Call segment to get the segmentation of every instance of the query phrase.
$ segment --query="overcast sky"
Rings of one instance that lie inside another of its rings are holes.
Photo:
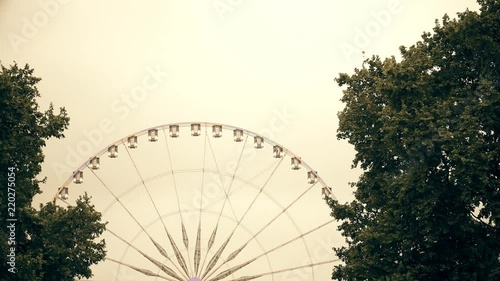
[[[38,86],[42,96],[39,102],[43,110],[52,101],[56,107],[65,106],[72,121],[64,139],[51,141],[45,150],[46,160],[42,174],[49,178],[42,201],[47,200],[71,171],[57,170],[58,165],[74,169],[94,153],[121,137],[144,128],[162,124],[193,120],[218,122],[238,126],[257,132],[273,130],[272,138],[302,157],[335,189],[338,197],[347,200],[351,192],[346,183],[357,179],[358,172],[349,170],[354,151],[346,142],[336,140],[337,113],[344,106],[339,102],[342,92],[333,80],[339,72],[352,73],[353,69],[361,65],[363,51],[369,56],[375,54],[385,57],[398,54],[398,46],[416,43],[423,31],[431,31],[436,19],[447,13],[452,16],[466,8],[477,9],[477,4],[473,0],[413,1],[396,0],[356,1],[316,0],[312,1],[219,0],[145,1],[87,1],[55,0],[26,1],[5,0],[0,2],[1,63],[8,65],[15,61],[21,64],[28,63],[43,80]],[[89,138],[84,134],[95,130],[103,132],[101,141],[97,136],[90,152],[83,148],[77,151],[78,142]],[[102,120],[111,122],[107,131],[99,127]],[[283,128],[276,119],[286,119]]]
[[[346,142],[336,140],[337,114],[344,107],[340,102],[342,91],[333,80],[341,72],[352,73],[354,68],[361,66],[363,55],[398,56],[398,46],[416,43],[424,31],[431,31],[435,20],[447,13],[453,17],[460,11],[479,8],[473,0],[364,0],[215,0],[111,1],[42,0],[32,1],[2,0],[0,4],[0,59],[3,65],[28,63],[42,80],[39,85],[41,109],[46,109],[51,101],[57,107],[65,106],[72,120],[63,140],[50,140],[44,151],[46,157],[41,177],[48,176],[47,184],[42,186],[44,193],[36,198],[37,203],[50,200],[64,180],[89,157],[109,144],[135,131],[162,124],[193,121],[206,121],[233,125],[266,135],[303,158],[329,184],[340,201],[352,200],[352,190],[347,183],[357,179],[359,171],[350,169],[355,150]]]

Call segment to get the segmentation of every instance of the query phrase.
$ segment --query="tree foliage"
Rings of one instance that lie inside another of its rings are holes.
[[[105,258],[104,241],[97,241],[98,236],[104,231],[104,224],[100,223],[101,216],[90,203],[90,197],[82,196],[74,207],[63,208],[51,203],[41,205],[39,210],[32,207],[33,196],[42,192],[40,186],[46,180],[39,178],[44,157],[42,149],[49,138],[64,138],[63,132],[69,124],[69,118],[65,109],[61,108],[56,115],[52,103],[45,112],[40,112],[36,99],[40,96],[36,85],[41,79],[33,76],[33,70],[27,65],[22,69],[15,64],[7,68],[0,64],[0,107],[2,111],[0,119],[0,182],[4,187],[0,197],[0,217],[4,220],[11,217],[9,213],[14,213],[15,223],[15,241],[9,245],[10,230],[3,226],[0,231],[1,238],[0,245],[0,280],[52,280],[56,281],[72,280],[76,277],[91,277],[89,266]],[[8,172],[14,172],[15,212],[8,209],[8,192],[14,194],[12,190],[7,191],[8,179]],[[15,249],[15,273],[8,271],[11,266],[7,263],[11,260],[7,255],[11,253],[11,248]]]
[[[343,73],[336,80],[339,86],[345,86],[342,100],[346,106],[339,116],[338,137],[349,141],[357,149],[353,165],[362,168],[364,172],[355,186],[355,200],[347,205],[329,200],[333,217],[343,221],[339,229],[346,238],[347,246],[334,249],[344,263],[335,267],[332,277],[342,280],[500,280],[500,141],[500,3],[495,0],[480,0],[481,12],[465,11],[452,20],[445,14],[441,23],[437,22],[433,33],[424,33],[421,41],[408,48],[400,47],[402,59],[372,57],[351,75]]]

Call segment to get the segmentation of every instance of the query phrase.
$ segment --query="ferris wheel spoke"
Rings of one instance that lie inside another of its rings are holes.
[[[140,254],[147,259],[165,273],[170,276],[176,279],[176,280],[183,281],[181,277],[173,270],[167,266],[153,258],[148,255],[135,246],[130,243],[109,229],[107,229],[107,231],[120,240],[135,250]],[[164,255],[171,263],[175,265],[168,255]],[[156,245],[154,246],[159,246],[152,238],[151,241]],[[177,270],[179,270],[178,267]]]
[[[128,155],[140,179],[140,182],[144,187],[151,203],[152,203],[157,214],[160,219],[163,226],[166,230],[166,227],[160,214],[156,204],[152,197],[150,192],[143,177],[138,168],[133,158],[132,157],[128,148],[125,144],[122,145],[124,145]]]
[[[212,258],[209,263],[203,275],[202,279],[207,279],[204,277],[209,277],[215,272],[214,270],[211,274],[210,272],[214,267],[217,263],[225,248],[234,234],[236,230],[248,213],[256,201],[259,197],[259,196],[267,185],[270,180],[271,179],[282,162],[284,158],[283,156],[278,162],[274,168],[272,172],[266,180],[260,190],[255,196],[253,200],[248,207],[242,216],[238,221],[236,225],[229,236],[226,241]]]
[[[166,135],[165,129],[163,129],[164,138],[165,140],[165,144],[172,173],[173,184],[174,186],[179,214],[181,221],[181,231],[188,258],[188,262],[191,273],[192,273],[192,268],[188,245],[189,242],[185,228],[183,215],[181,211],[180,202],[176,181],[173,164],[172,163],[172,155],[171,155],[168,143],[168,139]],[[182,268],[185,270],[187,275],[191,275],[187,272],[187,268],[185,260],[183,256],[178,249],[170,235],[169,236],[169,240],[176,254],[177,259]]]
[[[189,246],[189,240],[187,234],[187,230],[186,232],[185,226],[186,225],[182,224],[182,232],[183,242],[187,250]]]
[[[269,250],[242,263],[241,264],[228,269],[220,273],[211,279],[207,279],[215,272],[215,270],[207,276],[207,278],[203,277],[209,281],[215,281],[220,280],[230,275],[235,273],[239,270],[259,259],[262,257],[267,255],[288,245],[300,239],[302,239],[306,236],[336,221],[333,219],[319,226],[314,228],[307,232],[296,237]]]
[[[239,248],[229,255],[227,259],[214,270],[215,271],[219,270],[223,265],[229,262],[237,257],[239,253],[241,253],[243,249],[261,233],[281,216],[288,211],[288,209],[292,207],[295,203],[311,190],[312,190],[316,183],[313,184],[313,185],[308,188],[303,192],[294,200],[286,207],[281,210],[283,211],[280,212],[272,219],[257,232],[251,237]],[[294,221],[292,219],[292,222],[295,226],[298,230],[298,228]]]
[[[247,134],[243,143],[242,148],[239,154],[238,160],[234,171],[232,174],[227,174],[231,176],[231,180],[228,189],[225,193],[224,201],[221,208],[221,211],[218,218],[217,223],[218,224],[227,202],[229,202],[232,209],[232,205],[229,200],[229,195],[231,194],[231,190],[236,176],[236,173],[240,165],[242,156],[248,139],[248,135]],[[222,174],[218,168],[217,169],[217,175],[218,173],[222,184]],[[237,221],[238,219],[233,208],[233,210],[234,217]],[[214,157],[215,160],[215,154],[213,157]]]
[[[232,196],[238,191],[246,185],[252,187],[257,190],[260,190],[260,186],[256,185],[253,181],[274,167],[275,163],[273,163],[268,166],[257,173],[249,179],[244,179],[237,175],[231,173],[219,172],[224,176],[233,177],[237,180],[241,182],[241,184],[233,188],[232,188],[231,192],[227,194],[228,198]],[[172,175],[172,173],[180,174],[183,173],[205,173],[218,174],[216,170],[206,169],[198,168],[200,169],[182,169],[171,171],[166,172],[144,179],[145,183],[167,176]],[[123,192],[116,197],[121,198],[143,184],[140,180],[134,184],[128,189]],[[211,203],[206,204],[202,210],[212,207],[222,201],[227,199],[223,196],[219,198],[212,200]],[[105,209],[102,213],[105,213],[112,207],[116,200],[113,200]],[[58,199],[62,202],[69,204],[64,199]],[[264,195],[268,195],[265,191]]]
[[[275,166],[271,164],[270,168],[274,166],[274,169],[263,185],[260,189],[256,196],[254,198],[251,204],[250,204],[240,220],[237,223],[226,243],[228,243],[231,238],[236,230],[241,224],[241,222],[246,216],[258,198],[259,196],[267,185],[269,181],[277,170],[283,159],[282,157]],[[231,254],[228,259],[230,260],[236,256],[245,246],[245,245],[239,249]],[[207,278],[209,277],[224,265],[220,264],[213,272],[209,274]],[[269,169],[266,169],[262,171],[263,172],[257,174],[256,177],[257,177],[262,174]],[[229,196],[228,199],[229,201]],[[206,274],[208,273],[207,271]]]
[[[250,260],[246,262],[237,266],[233,267],[218,274],[218,275],[211,279],[207,279],[210,281],[215,281],[223,279],[228,276],[233,274],[242,268],[254,261],[255,260]]]
[[[128,209],[107,185],[93,170],[91,170],[92,172],[101,183],[108,191],[114,197],[115,201],[119,203],[124,209],[127,213],[132,219],[141,229],[149,238],[161,254],[168,258],[171,261],[166,252],[160,245],[161,244],[157,243],[147,231],[132,214]],[[116,237],[130,245],[129,243],[125,241],[121,238],[115,235]],[[113,234],[112,232],[108,230],[109,232]],[[166,236],[169,236],[168,232]],[[188,275],[190,274],[185,273]]]
[[[203,158],[202,177],[201,182],[200,197],[199,220],[197,231],[196,243],[195,247],[194,258],[194,276],[198,276],[200,267],[201,257],[201,238],[202,212],[203,208],[204,186],[205,173],[206,163],[206,152],[208,135],[207,130],[207,125],[204,128],[204,137]]]
[[[120,199],[107,185],[93,170],[90,170],[92,173],[105,188],[114,198],[115,202],[119,202],[118,203],[126,212],[132,219],[144,232],[150,239],[151,237],[150,235],[142,225],[135,217],[130,211],[123,203]]]
[[[280,273],[287,272],[300,269],[313,267],[328,264],[330,264],[341,260],[339,259],[334,259],[332,260],[314,263],[312,263],[300,266],[287,268],[268,272],[255,275],[251,276],[246,276],[240,277],[236,279],[232,279],[232,281],[247,281],[255,279],[266,276]],[[223,279],[215,279],[215,278],[208,281],[214,281]]]
[[[217,251],[209,262],[205,271],[202,278],[205,279],[205,277],[210,270],[214,267],[222,254],[233,235],[234,233],[234,232],[230,234],[230,235],[221,246]]]
[[[247,135],[242,146],[238,160],[238,161],[233,174],[232,175],[230,184],[227,193],[224,188],[225,195],[223,200],[224,200],[222,205],[221,210],[218,215],[217,221],[208,243],[207,254],[204,259],[202,266],[202,268],[204,267],[206,260],[208,256],[208,253],[213,245],[214,244],[218,226],[226,204],[229,199],[231,193],[231,189],[233,184],[236,173],[240,165],[241,159],[245,148],[246,142],[247,144],[248,135]],[[216,172],[221,178],[222,174],[217,167],[217,172]],[[208,205],[207,208],[208,208],[219,201],[217,200],[213,202],[214,203]],[[237,220],[236,214],[234,214],[235,218]],[[221,179],[221,184],[222,182],[222,177]],[[234,209],[233,208],[233,213],[234,213]],[[205,173],[205,168],[204,171]]]
[[[228,201],[235,220],[238,220],[237,216],[233,207],[231,203],[228,199],[228,195],[230,191],[232,184],[232,180],[227,191],[224,184],[217,160],[215,156],[214,151],[209,138],[207,138],[210,149],[216,168],[224,194],[224,200],[214,229],[208,242],[207,254],[205,257],[202,267],[204,267],[204,265],[208,256],[208,253],[213,245],[214,244],[220,219],[225,207],[225,206]],[[231,237],[229,237],[219,249],[209,262],[207,268],[213,268],[222,253],[227,245]],[[240,154],[240,160],[244,148],[244,144],[242,150]],[[245,140],[245,145],[247,140],[248,136]],[[206,269],[205,275],[207,271]]]
[[[154,277],[159,278],[170,281],[182,281],[182,279],[174,279],[162,276],[147,269],[140,268],[123,262],[109,258],[105,258],[105,259],[127,267],[132,269],[145,275]]]
[[[263,175],[270,170],[273,169],[277,162],[273,162],[273,163],[269,165],[257,173],[256,173],[249,179],[245,179],[234,174],[226,173],[221,172],[222,175],[233,177],[239,181],[241,182],[241,184],[234,188],[231,192],[227,194],[227,197],[231,197],[234,193],[238,191],[247,185],[254,188],[254,189],[259,190],[262,188],[253,182],[254,181],[258,178]],[[206,207],[205,205],[205,209],[207,209],[217,204],[221,201],[226,200],[226,196],[213,200],[209,205],[208,203]],[[206,173],[210,173],[217,174],[217,171],[206,169],[205,171]]]
[[[202,271],[202,269],[205,265],[206,259],[207,261],[208,254],[213,245],[215,241],[216,235],[218,228],[218,222],[217,222],[214,228],[208,241],[208,245],[204,259],[203,263],[200,269],[200,275]],[[220,213],[219,214],[220,216]]]
[[[186,274],[186,275],[190,275],[188,272],[187,266],[184,258],[170,234],[167,234],[169,240],[174,251],[174,253],[179,264]]]
[[[201,256],[201,221],[198,226],[197,233],[196,243],[195,247],[194,260],[194,270],[195,276],[198,276],[199,264],[200,264]]]
[[[141,181],[142,185],[143,185],[150,200],[153,205],[156,212],[161,222],[166,233],[170,240],[170,236],[167,229],[162,217],[161,214],[160,214],[156,204],[153,199],[141,174],[136,164],[131,155],[129,150],[125,144],[124,143],[125,148],[130,159]],[[185,231],[184,226],[182,229],[184,235]]]
[[[245,186],[249,186],[254,188],[255,189],[260,191],[261,187],[252,182],[273,168],[276,164],[277,163],[272,163],[267,167],[263,169],[247,180],[240,177],[236,175],[234,175],[235,179],[238,179],[242,183],[229,193],[227,195],[228,199],[229,198]],[[212,202],[204,207],[205,211],[217,204],[221,201],[226,200],[226,196],[216,199],[212,200]],[[207,168],[204,172],[217,174],[217,172],[213,170],[208,170]],[[226,173],[222,173],[221,171],[221,174],[229,176],[233,176],[232,174]],[[218,212],[218,213],[219,214],[217,223],[220,219],[219,217],[221,216],[222,212]]]
[[[217,160],[212,146],[209,137],[208,140],[208,145],[209,145],[212,157],[213,158],[217,173],[219,177],[220,183],[226,199],[229,192],[224,185],[224,184]],[[230,207],[232,212],[235,219],[238,220],[236,213],[233,206],[232,205],[229,201],[225,200],[224,201],[221,213],[224,209],[226,202],[229,202],[229,207]],[[230,185],[229,188],[230,190]]]

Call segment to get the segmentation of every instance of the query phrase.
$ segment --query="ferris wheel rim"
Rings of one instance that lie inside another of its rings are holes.
[[[65,201],[59,197],[59,196],[65,186],[66,187],[71,182],[76,174],[88,166],[94,157],[99,157],[106,153],[108,148],[114,145],[123,144],[127,141],[129,137],[146,135],[151,130],[169,129],[170,126],[187,127],[196,124],[207,126],[221,126],[222,129],[236,130],[240,130],[245,134],[252,137],[258,137],[262,138],[262,141],[273,146],[278,146],[283,149],[283,153],[293,158],[298,158],[300,161],[300,165],[304,167],[308,172],[312,172],[315,176],[318,182],[324,187],[329,187],[326,183],[310,165],[300,157],[289,149],[277,142],[263,135],[244,128],[228,124],[205,121],[203,122],[192,121],[190,122],[180,122],[168,123],[146,128],[125,136],[107,145],[86,160],[75,170],[71,174],[58,189],[53,198],[53,203],[58,200]],[[333,192],[328,196],[336,201],[337,199]]]

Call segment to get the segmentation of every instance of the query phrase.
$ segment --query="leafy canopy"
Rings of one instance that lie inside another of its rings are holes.
[[[345,86],[342,100],[346,107],[339,114],[338,138],[347,140],[357,149],[353,166],[360,166],[364,171],[355,187],[355,200],[347,205],[329,200],[333,217],[343,221],[339,229],[346,238],[347,246],[334,249],[344,264],[335,267],[332,277],[342,280],[500,280],[500,180],[500,69],[500,3],[495,0],[477,1],[481,6],[480,12],[465,11],[452,20],[445,14],[441,23],[437,22],[433,33],[424,33],[421,41],[408,48],[400,47],[402,58],[399,62],[393,57],[382,60],[376,56],[366,60],[361,69],[356,69],[352,75],[342,73],[336,80],[339,86]]]
[[[89,266],[98,262],[104,258],[104,241],[96,241],[106,226],[100,222],[101,216],[90,203],[90,198],[86,195],[78,199],[75,207],[63,208],[51,203],[40,205],[40,211],[32,207],[33,196],[42,192],[40,186],[46,179],[38,179],[44,159],[42,151],[46,140],[53,137],[58,138],[64,137],[63,132],[68,126],[69,118],[65,109],[61,108],[56,115],[52,103],[47,111],[40,112],[36,99],[40,96],[36,85],[41,79],[33,76],[33,70],[27,65],[21,69],[17,64],[7,67],[0,64],[0,107],[2,111],[0,119],[0,183],[5,186],[0,196],[0,217],[6,220],[8,213],[8,189],[8,173],[12,170],[15,174],[15,209],[16,227],[15,244],[8,245],[9,230],[4,226],[0,228],[0,256],[0,280],[61,281],[72,280],[76,277],[91,277]],[[7,271],[12,267],[6,263],[10,260],[7,256],[11,248],[15,248],[15,273]]]

